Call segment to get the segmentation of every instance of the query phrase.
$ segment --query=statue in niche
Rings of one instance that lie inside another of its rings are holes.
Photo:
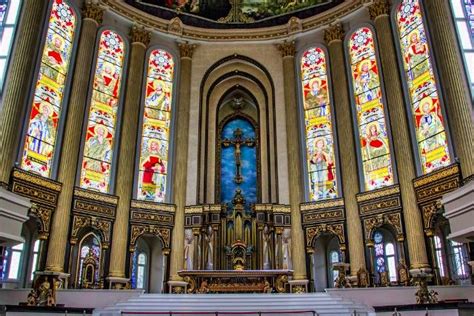
[[[265,270],[269,270],[271,269],[270,256],[270,245],[271,239],[269,229],[267,225],[265,225],[263,231],[263,237],[262,235],[263,243],[263,269]]]
[[[185,232],[185,245],[184,249],[185,269],[188,270],[193,270],[194,248],[194,237],[193,233],[191,229],[186,229]]]
[[[292,269],[291,250],[291,229],[287,228],[286,227],[283,231],[282,236],[282,268],[286,270],[290,270]]]
[[[209,270],[213,270],[213,262],[214,242],[214,232],[212,226],[209,226],[208,229],[206,236],[205,234],[205,239],[207,243],[207,258],[206,269]]]

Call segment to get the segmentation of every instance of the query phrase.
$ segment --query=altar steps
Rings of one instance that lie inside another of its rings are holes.
[[[375,316],[374,310],[368,306],[338,297],[333,297],[326,293],[313,293],[311,294],[244,294],[192,295],[146,294],[128,300],[106,308],[94,311],[93,316],[144,315],[169,315],[171,311],[174,315],[189,316],[203,315],[207,312],[211,315],[219,315],[236,316],[240,313],[249,316],[258,316],[260,311],[265,315],[293,316],[297,315],[306,316],[316,315],[321,316]]]

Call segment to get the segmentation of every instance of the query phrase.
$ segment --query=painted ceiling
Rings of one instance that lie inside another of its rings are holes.
[[[231,28],[251,28],[266,27],[285,24],[293,16],[303,19],[316,15],[329,9],[344,1],[345,0],[124,0],[129,4],[152,15],[169,20],[175,17],[179,17],[184,24],[201,27],[226,29]]]

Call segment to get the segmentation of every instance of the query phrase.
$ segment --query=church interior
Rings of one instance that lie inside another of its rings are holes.
[[[0,315],[40,315],[57,313],[75,315],[404,315],[471,315],[474,311],[474,0],[0,0]]]

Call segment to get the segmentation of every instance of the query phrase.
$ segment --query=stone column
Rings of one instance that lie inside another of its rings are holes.
[[[76,66],[71,86],[70,99],[67,114],[66,124],[64,130],[60,161],[58,173],[58,181],[62,183],[62,190],[58,199],[58,204],[53,216],[46,263],[46,270],[53,272],[63,272],[64,266],[66,248],[68,243],[68,234],[71,209],[76,176],[76,168],[78,164],[82,134],[81,134],[85,108],[88,101],[87,98],[90,79],[91,67],[93,60],[96,35],[98,27],[102,21],[103,11],[98,5],[87,3],[83,10],[83,20],[81,32],[77,50]]]
[[[44,13],[48,5],[48,1],[26,0],[23,3],[22,13],[18,25],[16,45],[14,52],[11,56],[9,72],[7,79],[3,96],[3,103],[0,111],[0,183],[8,183],[11,171],[16,159],[21,130],[24,108],[25,105],[28,100],[29,93],[25,92],[25,87],[29,87],[35,67],[37,47],[41,39],[37,32],[32,32],[32,30],[42,30]]]
[[[302,161],[300,153],[301,150],[299,133],[300,129],[298,115],[298,111],[297,96],[296,92],[297,82],[295,70],[295,55],[296,51],[294,42],[286,42],[278,45],[280,51],[282,56],[284,83],[285,109],[287,140],[288,162],[289,185],[290,191],[291,223],[292,256],[294,275],[294,280],[307,280],[304,233],[302,227],[300,205],[303,201],[303,195],[302,174],[301,167]]]
[[[356,276],[359,269],[366,269],[364,252],[363,235],[362,228],[356,196],[359,192],[358,170],[354,135],[350,97],[348,90],[349,83],[345,67],[343,39],[345,34],[342,25],[338,24],[328,28],[325,32],[325,41],[328,45],[330,66],[334,95],[334,104],[338,134],[338,142],[340,154],[341,175],[347,223],[349,254],[349,261],[351,269],[351,276]]]
[[[192,63],[192,56],[196,45],[185,43],[179,44],[180,54],[180,81],[178,98],[176,116],[176,124],[175,128],[176,134],[176,141],[174,175],[173,188],[174,202],[176,205],[175,222],[172,234],[171,256],[170,269],[170,281],[182,281],[177,272],[184,268],[184,220],[186,197],[187,165],[188,152],[189,132],[191,83]],[[177,290],[179,293],[180,289],[178,284]],[[169,286],[173,287],[171,282]]]
[[[123,113],[122,127],[118,157],[118,170],[116,184],[116,194],[119,198],[113,231],[111,253],[111,257],[109,271],[109,282],[113,282],[124,283],[125,273],[126,256],[128,252],[127,245],[129,226],[130,203],[133,195],[134,173],[135,162],[139,125],[140,105],[145,58],[147,47],[150,41],[151,36],[150,32],[134,25],[130,30],[131,46],[129,64]]]
[[[443,88],[444,99],[449,121],[449,127],[452,135],[452,139],[456,154],[461,166],[462,177],[465,179],[473,176],[474,172],[474,143],[473,138],[474,132],[472,106],[472,102],[470,98],[468,85],[462,63],[462,58],[458,49],[457,40],[449,6],[449,1],[441,0],[427,0],[423,2],[426,13],[426,20],[430,28],[432,39],[432,47],[438,62],[436,64],[440,79],[440,84]]]
[[[407,120],[406,110],[399,68],[396,57],[397,53],[394,45],[389,13],[389,6],[386,0],[378,0],[368,8],[370,15],[375,24],[376,33],[379,46],[381,65],[383,72],[383,80],[385,87],[387,102],[387,108],[390,115],[394,153],[396,159],[398,179],[401,195],[410,263],[410,268],[416,269],[429,267],[423,229],[423,224],[420,210],[418,208],[414,189],[412,181],[416,178],[415,163],[412,153],[411,138],[409,132],[409,124]]]

